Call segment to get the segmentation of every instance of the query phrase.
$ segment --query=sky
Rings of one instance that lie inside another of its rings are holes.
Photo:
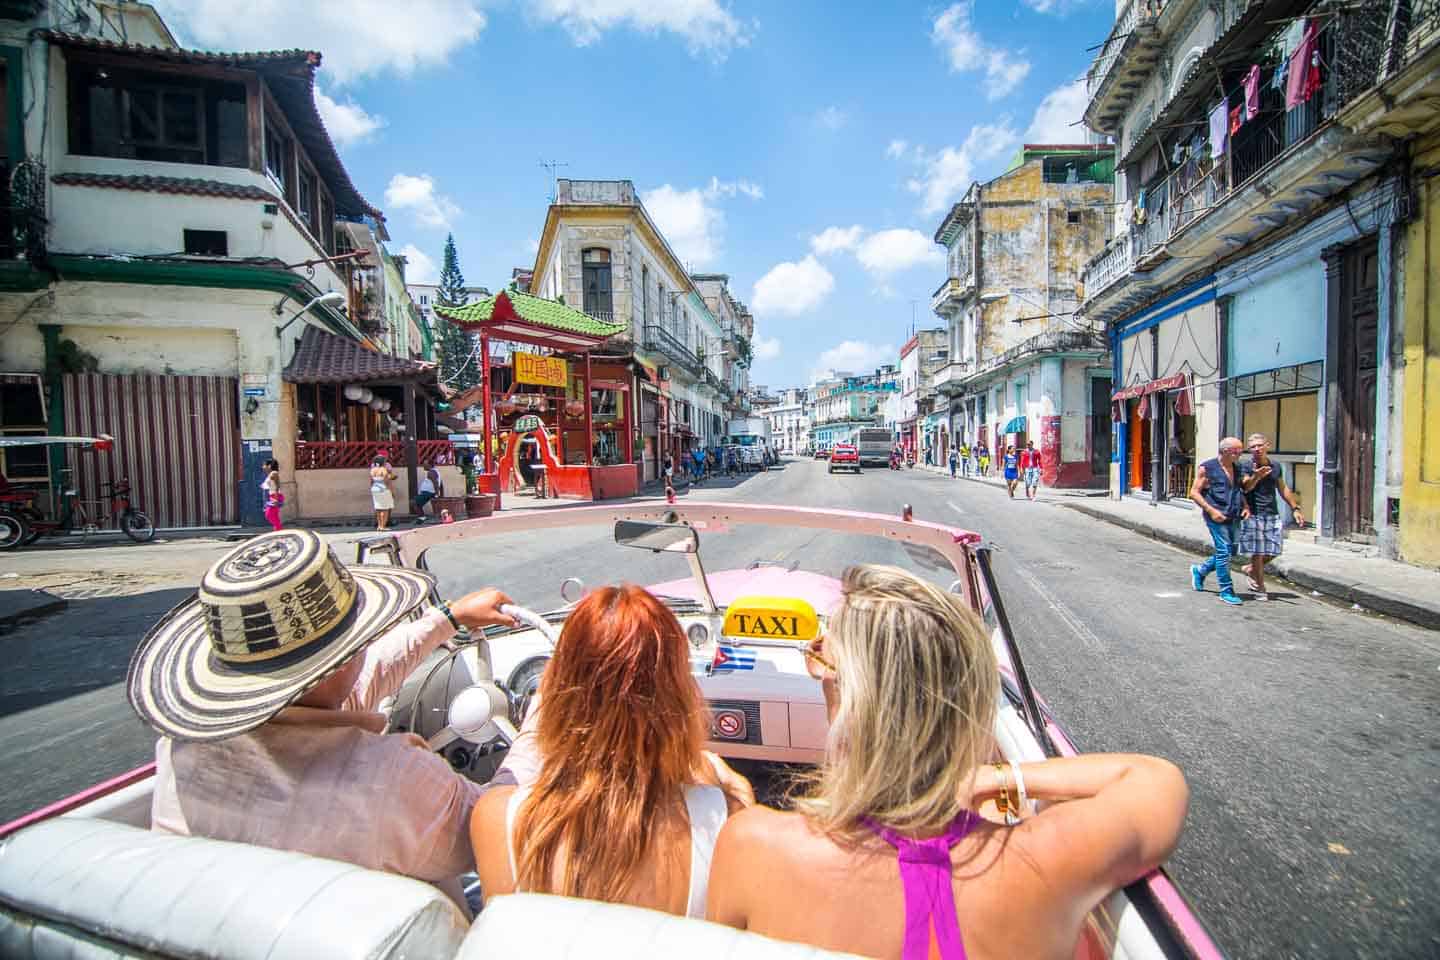
[[[251,0],[239,17],[231,0],[153,0],[182,45],[221,50],[312,48],[324,54],[317,81],[320,110],[356,187],[386,214],[391,250],[408,256],[411,281],[434,279],[447,233],[454,233],[466,283],[500,289],[516,266],[532,266],[554,175],[578,179],[630,179],[671,245],[694,272],[724,272],[757,319],[751,382],[775,387],[805,383],[826,367],[861,371],[895,359],[912,326],[940,326],[928,303],[945,276],[944,250],[932,241],[942,217],[972,182],[1002,173],[1021,143],[1083,142],[1084,70],[1114,21],[1113,0],[973,0],[946,5],[860,0]]]

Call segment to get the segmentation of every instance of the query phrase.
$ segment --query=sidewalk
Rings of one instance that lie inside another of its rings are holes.
[[[1267,580],[1278,576],[1298,587],[1435,630],[1440,630],[1440,573],[1342,547],[1319,545],[1306,539],[1306,533],[1288,533],[1283,554],[1267,566]],[[1154,505],[1131,499],[1116,501],[1095,491],[1042,489],[1039,497],[1095,519],[1120,526],[1203,557],[1211,556],[1214,548],[1198,512],[1184,506]],[[971,477],[963,478],[1004,488],[1001,477]],[[1236,568],[1237,589],[1244,595],[1247,581]],[[926,471],[948,476],[948,468],[919,466]]]

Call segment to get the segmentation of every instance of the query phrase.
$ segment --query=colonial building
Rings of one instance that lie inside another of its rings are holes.
[[[888,397],[899,392],[899,370],[894,364],[886,364],[869,374],[855,375],[839,372],[828,374],[811,385],[809,392],[811,399],[811,441],[813,446],[828,449],[838,443],[855,443],[861,429],[884,426],[884,410]]]
[[[321,121],[313,93],[319,52],[223,53],[182,49],[149,4],[94,1],[103,14],[72,22],[67,32],[47,29],[35,3],[0,7],[0,64],[9,130],[4,161],[4,242],[0,242],[0,380],[39,383],[46,401],[43,424],[0,423],[0,431],[114,434],[115,450],[74,465],[81,494],[96,499],[103,480],[128,475],[137,501],[162,528],[263,523],[258,485],[264,459],[280,460],[289,516],[368,511],[363,486],[334,499],[341,484],[297,486],[298,447],[304,442],[389,444],[414,467],[429,421],[433,370],[405,359],[374,363],[392,320],[380,303],[373,317],[358,310],[356,270],[385,268],[350,242],[355,235],[383,234],[384,218],[354,187]],[[53,498],[67,463],[60,453],[38,464],[0,463],[16,479],[35,480],[42,505]]]
[[[934,311],[948,322],[948,361],[931,379],[937,391],[947,398],[951,437],[973,443],[982,440],[996,448],[1033,440],[1043,453],[1042,483],[1062,487],[1103,486],[1108,473],[1110,376],[1103,333],[1076,316],[1079,278],[1088,259],[1105,245],[1115,149],[1108,145],[1024,145],[1007,171],[988,183],[974,183],[937,228],[934,240],[947,248],[948,276],[931,299]]]
[[[1424,296],[1412,288],[1430,273],[1408,244],[1425,240],[1424,228],[1402,229],[1410,220],[1423,220],[1424,144],[1411,139],[1432,127],[1436,6],[1400,0],[1350,4],[1311,0],[1175,0],[1159,5],[1137,1],[1118,4],[1116,24],[1089,71],[1086,123],[1118,140],[1114,237],[1085,270],[1083,316],[1107,329],[1113,353],[1115,443],[1110,482],[1113,494],[1159,500],[1184,498],[1197,463],[1213,455],[1220,437],[1265,432],[1322,539],[1349,539],[1400,554],[1398,531],[1412,517],[1402,496],[1410,452],[1404,438],[1402,370],[1411,370],[1401,355],[1412,328],[1400,305],[1414,303],[1414,324],[1427,324]],[[1419,528],[1435,531],[1434,503],[1418,485]]]
[[[775,398],[777,402],[767,407],[765,413],[769,421],[772,444],[778,452],[791,455],[798,455],[804,452],[809,442],[810,424],[808,391],[802,387],[786,388]]]
[[[692,274],[692,279],[710,311],[719,323],[722,339],[718,372],[728,389],[728,398],[723,410],[726,421],[749,413],[750,373],[754,320],[747,306],[732,295],[729,288],[729,276],[724,274]]]
[[[634,357],[638,389],[631,393],[637,403],[644,481],[657,479],[664,455],[678,456],[697,446],[718,446],[724,433],[727,407],[733,402],[725,373],[727,335],[696,284],[646,211],[630,181],[588,181],[560,179],[541,234],[530,289],[538,296],[563,301],[597,320],[625,323],[628,331],[609,345]]]
[[[936,414],[936,390],[932,382],[936,372],[949,364],[948,335],[945,327],[917,331],[901,348],[899,355],[899,402],[898,427],[901,443],[908,454],[922,461],[942,462],[948,450],[949,430],[944,410]]]

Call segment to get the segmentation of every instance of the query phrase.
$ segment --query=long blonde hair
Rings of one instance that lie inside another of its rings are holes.
[[[828,735],[826,760],[808,793],[796,805],[827,833],[855,841],[868,834],[867,818],[905,834],[941,830],[967,807],[976,768],[994,749],[993,730],[1000,688],[997,664],[984,623],[959,598],[900,568],[888,565],[851,566],[843,575],[843,602],[828,622],[824,647],[836,666],[839,704]]]

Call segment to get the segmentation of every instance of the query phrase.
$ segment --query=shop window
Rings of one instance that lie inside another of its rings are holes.
[[[1309,392],[1279,397],[1269,397],[1244,401],[1242,408],[1243,431],[1246,437],[1254,433],[1261,433],[1270,438],[1272,453],[1291,455],[1315,455],[1317,447],[1318,393]]]
[[[168,162],[244,167],[248,163],[249,151],[245,86],[193,77],[173,77],[77,62],[70,67],[68,113],[70,152],[74,154]]]

